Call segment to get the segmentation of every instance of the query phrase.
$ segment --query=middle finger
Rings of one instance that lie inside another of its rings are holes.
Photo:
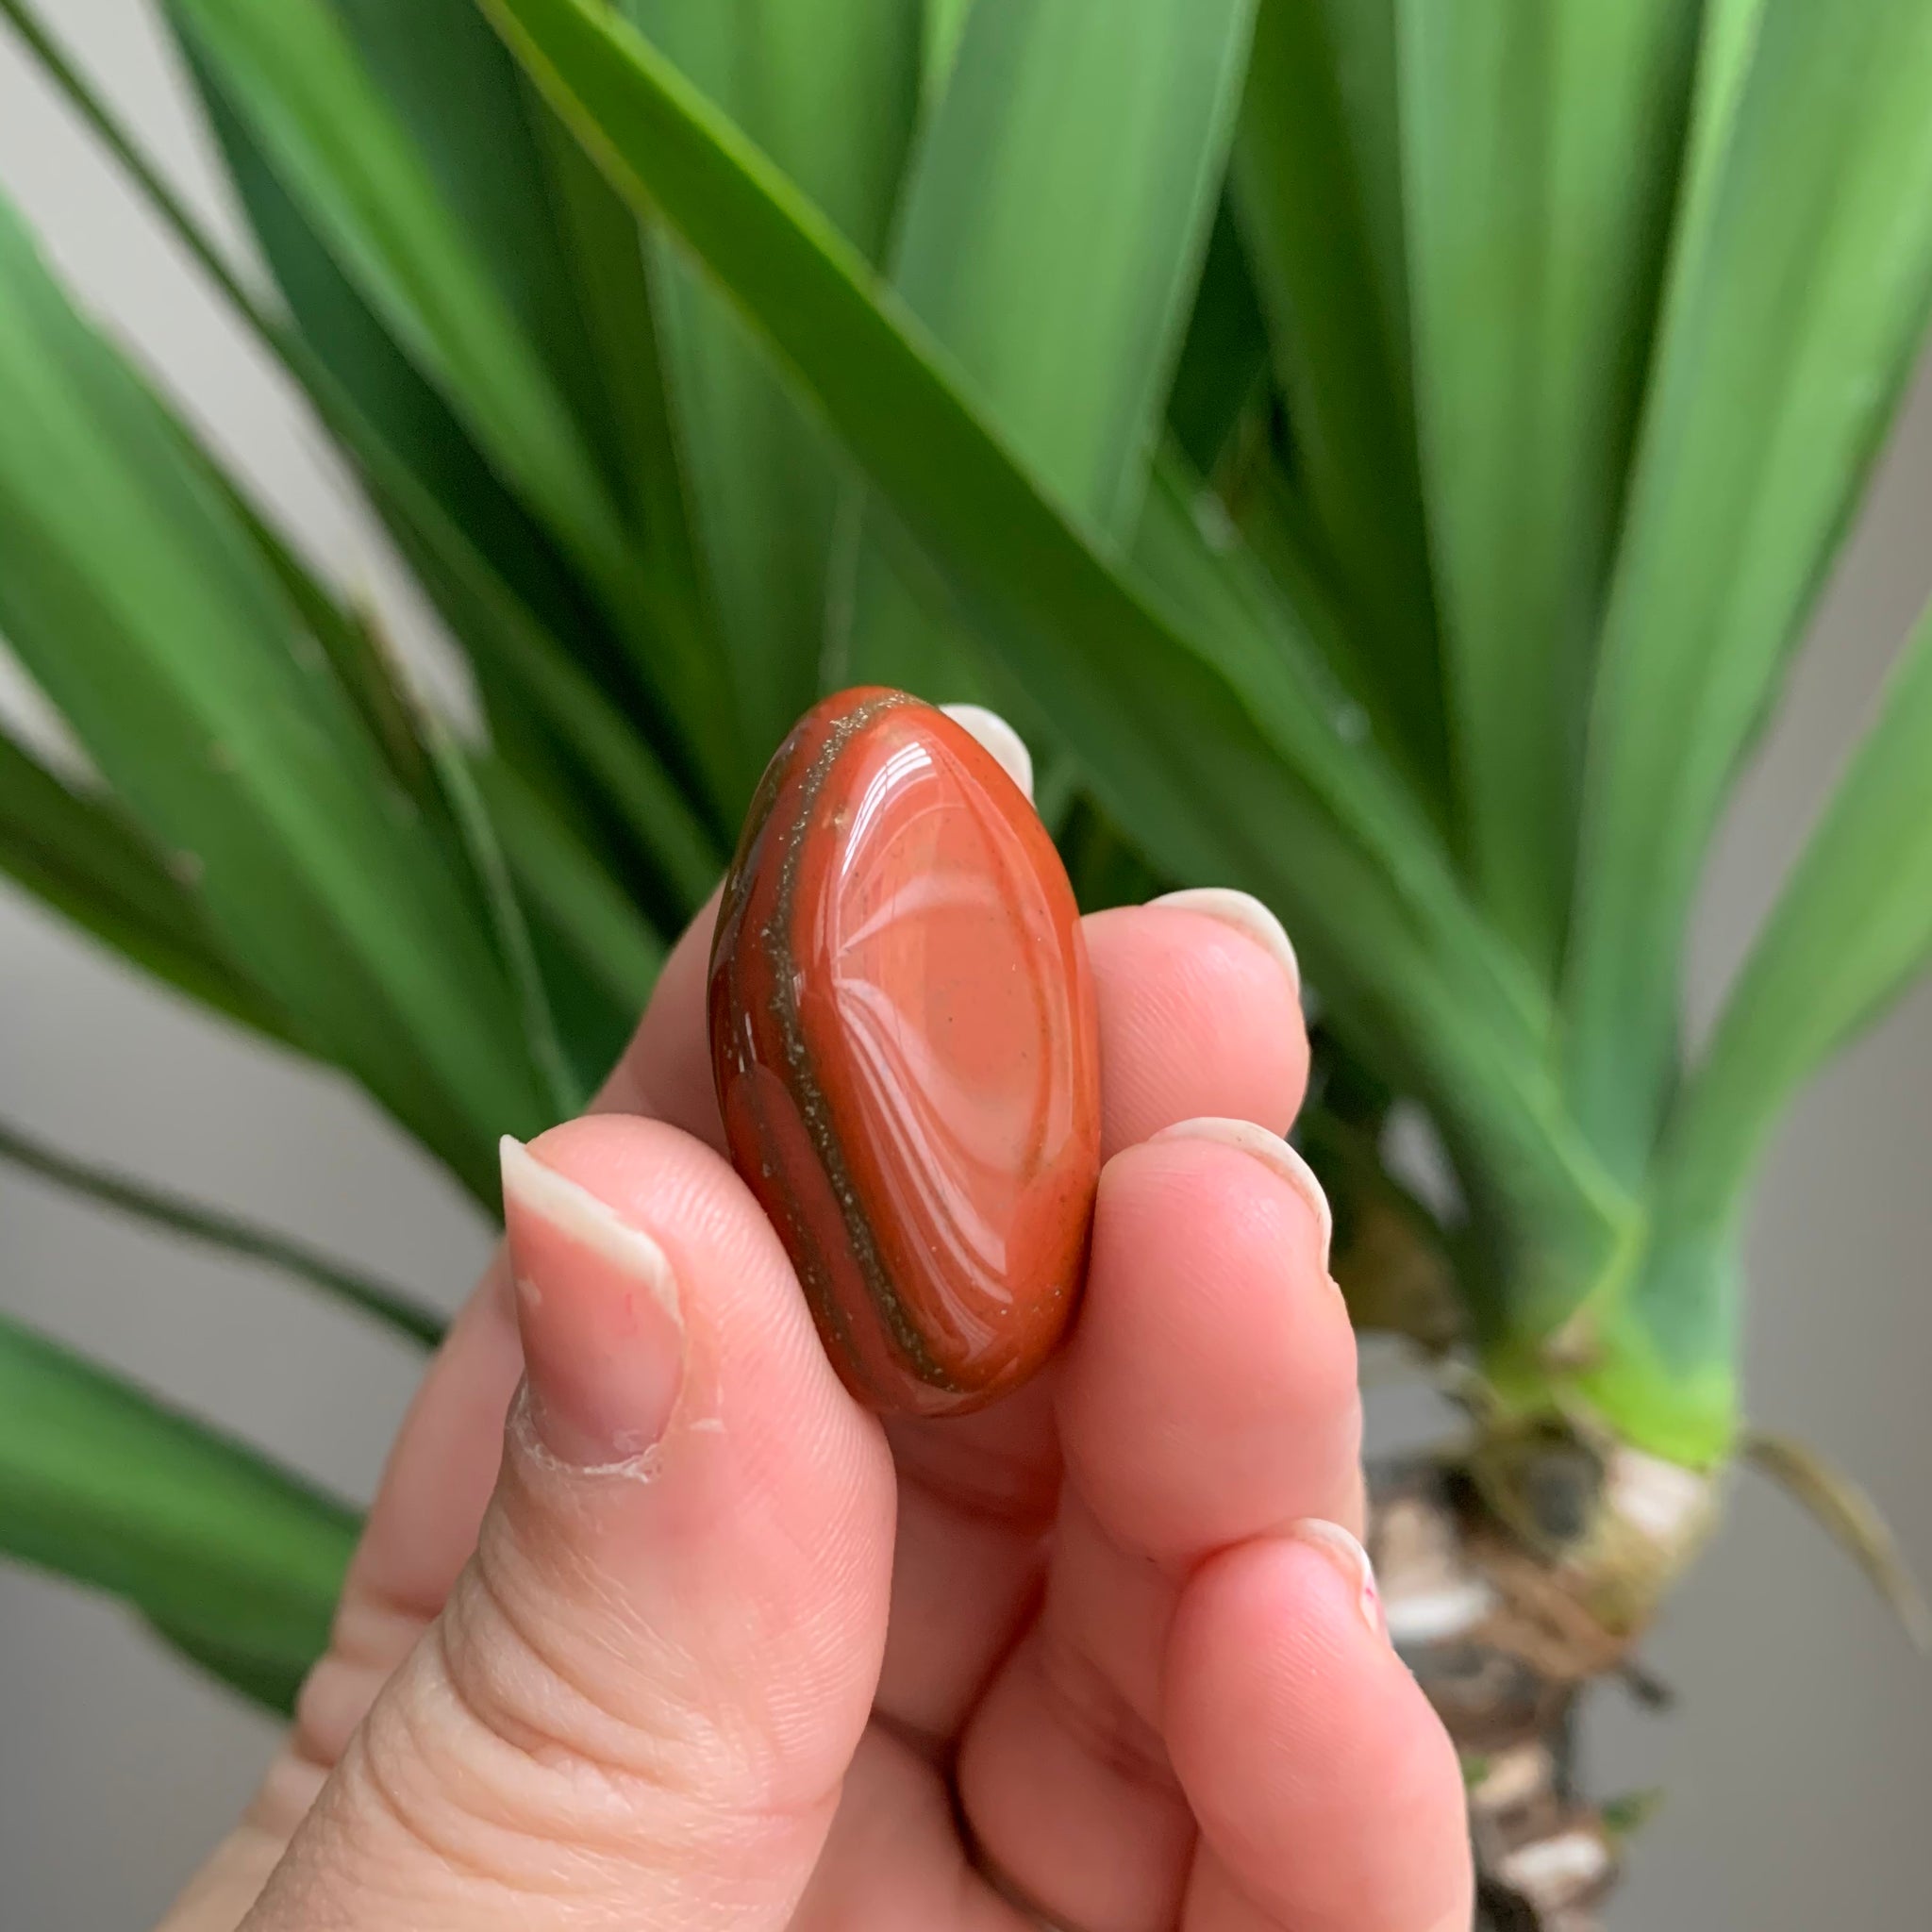
[[[1326,1204],[1285,1142],[1241,1123],[1195,1120],[1112,1160],[1102,1176],[1085,1315],[1066,1358],[1058,1409],[1069,1472],[1041,1610],[970,1721],[958,1764],[961,1804],[991,1863],[1055,1923],[1084,1932],[1153,1932],[1175,1923],[1194,1842],[1194,1812],[1167,1757],[1163,1721],[1164,1661],[1176,1602],[1189,1575],[1214,1553],[1313,1518],[1359,1532],[1359,1414],[1352,1332],[1340,1295],[1326,1275]]]
[[[1287,1129],[1299,1105],[1307,1077],[1307,1051],[1291,952],[1272,915],[1243,895],[1208,891],[1092,915],[1083,922],[1095,989],[1100,1044],[1103,1159],[1189,1118],[1209,1113],[1247,1121],[1278,1135]],[[1059,1460],[1053,1404],[1058,1371],[1053,1368],[997,1407],[965,1419],[896,1422],[890,1430],[901,1478],[891,1620],[877,1705],[897,1725],[935,1743],[954,1737],[1024,1620],[1040,1586],[1044,1541],[1058,1496]]]

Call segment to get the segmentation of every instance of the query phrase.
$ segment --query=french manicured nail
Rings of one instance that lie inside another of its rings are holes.
[[[1158,897],[1148,903],[1192,912],[1226,924],[1256,941],[1275,960],[1287,976],[1298,1003],[1301,995],[1301,974],[1295,949],[1279,919],[1261,901],[1243,891],[1222,888],[1201,888],[1179,891]]]
[[[685,1333],[675,1275],[663,1250],[645,1231],[629,1224],[604,1200],[545,1164],[519,1141],[507,1136],[500,1144],[506,1227],[525,1363],[528,1413],[541,1443],[557,1460],[584,1470],[635,1469],[663,1438],[684,1380]]]
[[[944,713],[970,733],[995,759],[1030,801],[1034,795],[1033,761],[1027,746],[1013,726],[994,711],[975,704],[951,704],[941,707]]]
[[[1360,1541],[1343,1526],[1317,1517],[1295,1522],[1289,1532],[1294,1539],[1320,1552],[1334,1567],[1355,1593],[1356,1606],[1365,1624],[1375,1636],[1387,1641],[1388,1629],[1371,1558]]]
[[[1251,1122],[1205,1116],[1176,1124],[1151,1137],[1156,1142],[1185,1138],[1206,1140],[1237,1148],[1267,1167],[1302,1195],[1316,1220],[1319,1228],[1321,1264],[1324,1271],[1328,1268],[1333,1234],[1333,1214],[1325,1191],[1303,1157],[1288,1141]]]

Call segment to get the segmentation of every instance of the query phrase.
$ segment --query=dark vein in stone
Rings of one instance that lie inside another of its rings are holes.
[[[791,1090],[822,1168],[841,1210],[847,1241],[868,1293],[891,1338],[914,1374],[926,1384],[954,1392],[961,1387],[932,1356],[924,1336],[892,1284],[835,1130],[817,1069],[804,1035],[793,979],[792,930],[799,877],[815,808],[837,762],[854,738],[884,711],[913,702],[895,692],[865,703],[835,723],[800,780],[799,801],[785,833],[774,915],[762,936],[773,975],[773,1013],[778,1026]],[[828,1279],[819,1286],[826,1300],[831,1300]]]

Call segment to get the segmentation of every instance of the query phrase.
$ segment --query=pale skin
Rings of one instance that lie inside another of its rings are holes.
[[[509,1238],[432,1363],[395,1445],[323,1659],[258,1797],[164,1922],[163,1932],[1468,1932],[1473,1887],[1456,1755],[1387,1635],[1354,1548],[1364,1508],[1353,1337],[1328,1272],[1320,1198],[1252,1127],[1285,1133],[1301,1101],[1308,1058],[1294,980],[1255,920],[1158,903],[1087,920],[1102,1034],[1104,1158],[1086,1299],[1069,1343],[1040,1381],[969,1420],[880,1424],[849,1397],[822,1351],[784,1250],[727,1162],[709,1074],[703,1005],[709,908],[679,944],[598,1109],[506,1159]]]

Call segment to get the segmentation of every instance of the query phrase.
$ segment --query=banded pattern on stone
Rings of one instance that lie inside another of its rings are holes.
[[[711,956],[709,1023],[714,1074],[732,1158],[785,1241],[830,1356],[856,1394],[880,1411],[935,1414],[975,1408],[1021,1385],[1047,1357],[1071,1317],[1083,1270],[1100,1145],[1097,1044],[1092,993],[1074,895],[1052,842],[1024,796],[989,753],[943,713],[894,691],[841,692],[811,710],[776,753],[758,791],[724,894]]]

